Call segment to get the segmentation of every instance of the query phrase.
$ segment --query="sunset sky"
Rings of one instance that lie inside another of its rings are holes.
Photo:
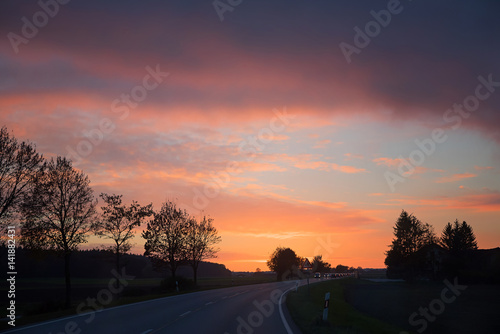
[[[123,194],[127,203],[133,200],[159,208],[164,200],[173,200],[197,217],[210,215],[222,238],[219,257],[211,261],[223,263],[232,271],[266,269],[265,262],[277,246],[289,247],[305,258],[320,254],[331,264],[384,268],[384,254],[392,240],[392,227],[403,208],[434,227],[439,235],[447,222],[466,220],[474,229],[480,248],[500,247],[500,1],[307,1],[303,0],[261,1],[207,1],[116,1],[50,0],[34,1],[5,0],[0,3],[0,121],[16,138],[32,140],[44,157],[67,156],[90,177],[96,196],[102,192]],[[143,253],[143,240],[137,236],[133,252]],[[100,245],[102,240],[92,238],[85,247]]]

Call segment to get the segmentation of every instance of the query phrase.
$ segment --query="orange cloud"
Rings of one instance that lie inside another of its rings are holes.
[[[295,167],[301,169],[311,169],[325,171],[330,171],[334,170],[342,172],[351,174],[358,173],[364,173],[368,170],[361,168],[357,168],[353,166],[347,166],[339,165],[335,163],[331,163],[323,161],[301,161],[294,164]]]
[[[477,177],[477,174],[467,173],[462,173],[458,174],[455,174],[451,176],[446,177],[442,177],[436,180],[435,182],[438,183],[444,183],[455,182],[464,179],[468,178],[472,178]]]
[[[238,169],[239,169],[243,172],[253,172],[272,171],[276,171],[283,172],[287,170],[286,168],[279,166],[275,164],[258,162],[252,161],[238,161],[240,162],[235,162],[237,165]]]
[[[324,148],[329,144],[331,143],[331,140],[327,139],[323,139],[325,140],[321,140],[317,142],[316,143],[313,147],[314,148]]]
[[[259,158],[270,161],[281,161],[297,168],[302,169],[310,169],[324,171],[333,171],[333,170],[351,174],[358,173],[364,173],[368,172],[366,169],[354,167],[355,166],[338,165],[340,164],[329,162],[323,161],[317,159],[325,158],[319,154],[307,154],[291,155],[283,153],[277,154],[267,154],[259,156]]]
[[[348,161],[356,159],[360,159],[361,160],[365,158],[362,155],[349,153],[345,153],[344,156],[346,157],[345,160]]]
[[[304,237],[319,236],[322,234],[314,232],[307,231],[286,231],[279,233],[266,233],[244,232],[226,232],[227,235],[241,236],[257,238],[264,238],[284,240],[294,238]]]
[[[477,170],[489,170],[494,169],[494,167],[490,166],[475,166],[473,167]]]
[[[470,210],[474,212],[493,212],[500,211],[500,192],[486,190],[482,192],[474,192],[470,191],[466,195],[461,192],[461,195],[453,197],[447,196],[438,196],[431,198],[420,198],[408,196],[399,196],[400,198],[395,198],[389,199],[384,203],[379,203],[378,205],[386,206],[407,207],[418,207],[422,209],[452,210]]]
[[[402,166],[404,171],[402,176],[413,178],[417,178],[419,174],[423,174],[427,172],[445,172],[441,169],[435,169],[422,166],[415,166],[411,165],[412,169],[410,170],[407,169],[408,162],[403,159],[399,158],[394,159],[385,157],[380,157],[382,158],[378,158],[371,160],[378,165],[383,165],[388,167],[393,170]]]
[[[378,158],[371,160],[374,162],[378,165],[384,165],[388,167],[395,168],[397,168],[402,163],[402,159],[397,158],[395,159],[384,157],[380,157],[382,158]]]

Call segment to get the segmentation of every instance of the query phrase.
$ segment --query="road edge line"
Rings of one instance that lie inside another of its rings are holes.
[[[296,287],[293,287],[286,290],[282,294],[280,297],[279,302],[279,310],[281,319],[284,326],[288,334],[294,334],[285,318],[282,307],[282,302],[283,296],[284,296],[291,290],[295,288]]]

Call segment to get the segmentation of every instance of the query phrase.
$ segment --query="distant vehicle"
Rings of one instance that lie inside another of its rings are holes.
[[[314,278],[321,278],[321,274],[318,272],[317,271],[314,275]]]
[[[324,278],[329,278],[330,276],[330,274],[329,273],[325,273],[324,276]]]

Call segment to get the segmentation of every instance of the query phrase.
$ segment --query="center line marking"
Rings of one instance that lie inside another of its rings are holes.
[[[204,305],[209,305],[215,303],[211,301],[209,302],[208,302]]]
[[[179,316],[182,317],[192,312],[190,311],[188,311],[184,313]]]

